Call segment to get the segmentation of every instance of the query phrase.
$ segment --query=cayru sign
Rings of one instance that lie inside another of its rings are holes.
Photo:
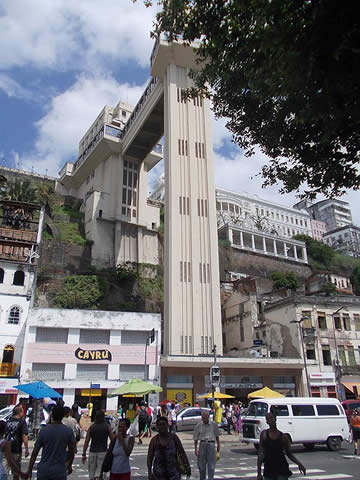
[[[112,356],[110,351],[102,349],[103,350],[84,350],[80,348],[78,348],[75,352],[75,357],[81,360],[89,361],[98,360],[105,360],[110,361],[112,360]]]

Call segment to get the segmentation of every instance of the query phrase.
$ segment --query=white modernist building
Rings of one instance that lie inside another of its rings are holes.
[[[29,318],[26,326],[24,355],[21,370],[21,381],[31,381],[42,380],[61,393],[66,404],[70,406],[75,402],[85,407],[90,395],[95,407],[109,410],[118,410],[118,397],[108,398],[107,394],[131,378],[146,379],[155,384],[160,382],[159,362],[161,343],[161,314],[96,311],[87,310],[53,309],[34,308],[30,310]],[[146,340],[153,328],[155,332],[155,341],[146,348]]]
[[[326,199],[315,203],[311,203],[307,200],[303,200],[294,205],[294,208],[303,210],[306,209],[309,213],[312,219],[325,222],[328,231],[341,227],[352,224],[352,216],[350,207],[348,202],[337,199]]]
[[[324,234],[323,239],[325,243],[334,248],[343,254],[355,257],[360,257],[360,227],[350,224],[345,226],[334,229]]]

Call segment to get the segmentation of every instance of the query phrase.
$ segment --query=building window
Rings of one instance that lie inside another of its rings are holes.
[[[144,379],[144,375],[145,371],[144,365],[133,365],[129,364],[131,365],[120,365],[120,380],[129,380],[135,378],[140,379]],[[149,368],[148,364],[147,367],[146,378],[148,378],[148,366]]]
[[[63,364],[39,363],[32,363],[32,375],[35,380],[62,380],[64,377],[64,373],[65,365]]]
[[[355,327],[355,331],[360,331],[360,316],[359,314],[355,314],[353,315]]]
[[[145,345],[146,340],[150,332],[146,331],[126,330],[121,331],[121,344],[124,345]]]
[[[320,388],[321,387],[316,386],[315,387],[311,387],[311,396],[313,397],[317,397],[317,398],[321,397]]]
[[[88,363],[86,364],[77,364],[77,379],[92,380],[96,379],[97,380],[107,380],[108,364],[92,364]]]
[[[36,327],[36,340],[34,340],[38,343],[54,343],[67,344],[68,338],[68,329],[62,328],[54,328]]]
[[[335,329],[340,330],[342,329],[341,324],[341,320],[340,316],[334,316],[333,318]]]
[[[348,331],[351,330],[350,319],[349,315],[347,314],[343,314],[343,323],[344,329]]]
[[[349,364],[351,366],[355,366],[356,364],[354,348],[353,346],[348,346],[347,348]]]
[[[8,324],[12,324],[16,325],[19,324],[20,320],[20,308],[16,306],[15,306],[10,309],[8,319]]]
[[[23,286],[24,285],[25,275],[24,271],[20,270],[17,270],[14,275],[13,281],[13,285],[19,286]]]
[[[315,348],[314,344],[306,344],[306,356],[308,360],[316,360],[316,357]]]
[[[7,345],[4,347],[3,354],[2,363],[7,363],[9,364],[13,363],[15,349],[13,345]]]
[[[345,352],[345,347],[343,345],[339,345],[338,348],[338,353],[341,364],[341,365],[346,366],[347,364]]]
[[[327,329],[327,326],[325,313],[321,312],[318,312],[318,323],[319,329]]]
[[[303,326],[303,328],[312,328],[312,322],[311,315],[311,311],[302,311],[301,313],[302,319],[304,319],[302,324]]]
[[[322,345],[322,349],[323,361],[324,365],[330,366],[332,365],[331,358],[330,348],[329,345]]]
[[[4,277],[4,271],[1,267],[0,269],[0,283],[3,283]]]
[[[327,393],[329,398],[337,398],[336,390],[335,386],[328,386],[327,389]]]
[[[82,344],[98,344],[109,345],[110,343],[110,330],[85,329],[81,329],[80,332],[80,336],[79,343]]]

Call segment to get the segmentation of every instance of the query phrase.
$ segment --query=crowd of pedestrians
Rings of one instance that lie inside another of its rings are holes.
[[[72,473],[72,466],[80,435],[79,423],[76,417],[78,410],[76,405],[71,408],[58,405],[53,406],[48,424],[40,430],[31,455],[27,471],[21,472],[21,460],[22,446],[25,446],[25,456],[29,455],[27,426],[23,418],[23,409],[21,405],[14,408],[13,415],[8,423],[0,422],[0,480],[8,480],[8,472],[4,464],[11,470],[14,478],[32,478],[35,463],[41,450],[41,456],[37,468],[37,480],[66,480],[67,476]],[[109,472],[110,480],[130,480],[131,471],[130,458],[135,442],[135,436],[131,436],[131,421],[127,418],[120,415],[115,433],[107,422],[104,411],[98,410],[95,415],[94,422],[87,431],[83,447],[82,462],[88,466],[89,480],[101,480],[105,472]],[[160,408],[152,409],[144,403],[138,407],[136,414],[139,427],[139,439],[147,430],[151,432],[151,424],[148,417],[156,419],[156,429],[158,434],[152,437],[148,449],[147,460],[148,476],[149,480],[180,480],[181,476],[191,477],[191,467],[181,441],[175,432],[174,423],[180,406],[175,404],[159,405]],[[297,464],[301,473],[306,474],[305,468],[291,452],[288,438],[277,429],[275,415],[267,414],[266,418],[269,428],[261,433],[258,460],[258,480],[287,480],[291,474],[285,455],[293,462]],[[231,424],[236,431],[238,421],[237,412],[241,413],[240,406],[236,403],[231,410],[227,407],[223,408],[217,403],[213,422],[208,410],[203,410],[201,420],[196,426],[193,433],[194,449],[201,480],[213,480],[217,461],[220,456],[219,418],[216,414],[220,408],[226,417],[231,419]],[[358,428],[359,412],[354,411],[353,432]],[[264,464],[264,478],[262,474],[262,464]]]

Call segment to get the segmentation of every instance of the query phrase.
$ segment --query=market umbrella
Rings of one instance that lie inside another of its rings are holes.
[[[226,399],[235,398],[234,396],[219,392],[214,392],[214,398],[219,399]],[[209,399],[213,398],[213,397],[212,393],[206,393],[208,394],[201,395],[196,398],[200,399]]]
[[[282,398],[285,396],[284,395],[271,389],[267,387],[262,388],[262,389],[252,392],[248,394],[248,398],[252,399],[259,398]]]
[[[142,380],[138,379],[132,379],[125,383],[125,384],[109,393],[107,397],[112,397],[129,394],[140,395],[144,395],[148,394],[152,392],[162,392],[162,388],[158,386]]]
[[[49,386],[41,381],[25,384],[17,385],[13,387],[26,393],[34,398],[38,399],[42,399],[47,397],[54,398],[62,398],[62,395],[57,392]]]

